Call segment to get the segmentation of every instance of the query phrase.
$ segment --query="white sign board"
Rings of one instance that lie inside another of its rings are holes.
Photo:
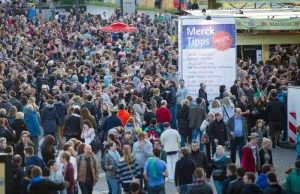
[[[127,14],[131,14],[135,13],[135,0],[121,0],[121,12],[123,16],[127,13]]]
[[[179,39],[178,43],[179,47],[179,70],[182,77],[184,79],[189,90],[189,94],[194,97],[198,97],[198,91],[200,87],[200,83],[205,83],[209,101],[220,95],[219,94],[219,85],[226,85],[228,91],[231,86],[232,86],[236,77],[236,33],[235,18],[216,18],[212,17],[210,21],[202,17],[192,17],[181,17],[179,21]]]

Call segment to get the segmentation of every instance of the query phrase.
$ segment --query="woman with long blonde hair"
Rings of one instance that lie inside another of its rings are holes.
[[[230,98],[231,97],[225,97],[223,101],[223,119],[225,123],[229,118],[233,116],[235,111],[235,109],[234,111],[235,107]]]
[[[124,145],[123,149],[122,150],[123,156],[119,161],[118,168],[117,166],[116,179],[123,184],[122,185],[122,186],[125,193],[128,193],[129,191],[129,186],[131,182],[136,181],[138,181],[136,179],[139,175],[139,168],[138,164],[135,159],[132,155],[131,151],[131,147],[128,145]]]

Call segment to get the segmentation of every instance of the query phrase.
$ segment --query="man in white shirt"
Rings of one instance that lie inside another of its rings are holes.
[[[179,134],[177,130],[175,130],[170,127],[170,123],[166,122],[165,124],[164,122],[164,129],[165,129],[161,136],[161,141],[167,154],[167,170],[169,173],[169,174],[168,178],[170,182],[174,182],[175,165],[178,160],[178,153],[180,146],[181,139]]]

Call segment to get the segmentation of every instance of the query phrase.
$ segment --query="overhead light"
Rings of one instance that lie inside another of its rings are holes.
[[[207,20],[211,20],[211,16],[207,16],[206,19]]]

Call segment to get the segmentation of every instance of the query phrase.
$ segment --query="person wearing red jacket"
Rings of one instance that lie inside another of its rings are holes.
[[[171,115],[170,111],[167,107],[167,102],[166,100],[162,100],[161,103],[161,107],[156,110],[156,112],[157,122],[159,123],[159,127],[161,130],[161,134],[164,130],[163,123],[168,122],[172,121],[171,120]]]
[[[69,152],[65,151],[60,156],[60,160],[62,164],[63,162],[63,171],[62,171],[65,181],[69,182],[69,187],[67,189],[67,194],[74,194],[74,187],[75,183],[74,174],[74,168],[72,164],[71,162],[70,164],[70,158],[71,156]]]
[[[123,127],[125,126],[128,120],[131,116],[130,115],[125,109],[125,105],[123,104],[119,104],[118,108],[119,110],[117,114],[117,116],[122,122]]]
[[[241,165],[245,170],[247,172],[251,172],[255,173],[256,171],[260,171],[260,159],[258,149],[259,135],[258,133],[251,133],[250,137],[249,135],[250,141],[250,142],[245,145],[242,151],[242,161]]]

